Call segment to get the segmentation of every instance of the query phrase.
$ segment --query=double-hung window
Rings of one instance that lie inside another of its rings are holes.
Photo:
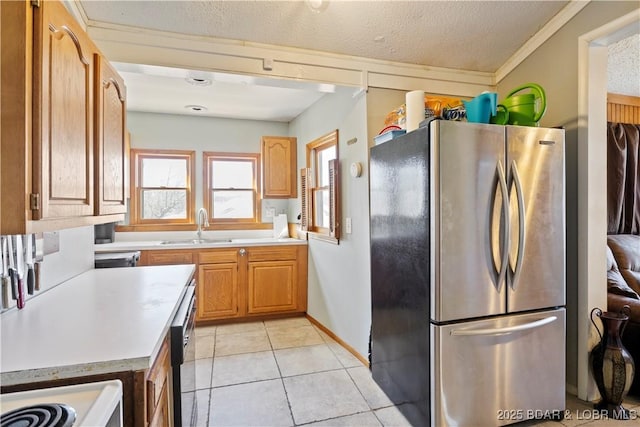
[[[260,185],[258,177],[260,176],[260,155],[256,153],[238,153],[204,152],[203,156],[204,164],[204,205],[209,214],[209,222],[213,224],[236,223],[260,223]]]
[[[339,239],[339,234],[340,225],[338,221],[339,217],[338,170],[338,129],[307,144],[306,148],[307,160],[307,168],[301,170],[302,200],[302,208],[301,223],[302,229],[313,233],[312,236],[337,243]]]
[[[193,192],[195,155],[195,151],[131,149],[132,166],[134,167],[132,190],[130,224],[148,225],[159,224],[192,224],[194,220],[194,196]]]

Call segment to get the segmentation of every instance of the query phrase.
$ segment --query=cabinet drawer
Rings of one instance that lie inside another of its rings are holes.
[[[233,263],[237,262],[238,253],[238,249],[234,248],[235,249],[215,250],[216,251],[201,252],[198,254],[199,258],[199,264],[209,264],[228,263],[232,262]]]
[[[151,265],[162,265],[185,264],[193,264],[193,253],[189,251],[149,251],[147,256],[148,264]]]
[[[167,388],[167,383],[170,366],[168,340],[165,340],[155,361],[149,372],[147,380],[147,413],[148,419],[152,420],[157,407],[162,405],[163,395],[166,400],[166,393],[162,391]]]
[[[247,248],[249,262],[264,261],[296,260],[297,256],[297,250],[296,246],[291,246],[281,247],[271,246],[269,247],[253,247]]]

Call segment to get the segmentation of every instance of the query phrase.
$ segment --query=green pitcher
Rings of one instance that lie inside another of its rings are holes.
[[[518,87],[511,91],[501,103],[508,111],[508,123],[514,125],[537,127],[539,121],[546,111],[546,96],[544,90],[540,85],[533,83],[529,83]],[[530,93],[515,95],[518,92],[525,89],[530,89]]]

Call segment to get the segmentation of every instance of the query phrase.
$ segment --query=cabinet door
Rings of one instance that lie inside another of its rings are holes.
[[[222,263],[220,264],[207,264],[199,266],[199,280],[197,286],[197,320],[206,320],[222,318],[238,317],[241,313],[239,307],[238,267],[237,263]]]
[[[105,58],[98,54],[94,54],[96,75],[95,86],[96,93],[95,124],[95,158],[96,172],[95,176],[96,188],[96,215],[126,213],[126,178],[127,173],[125,158],[127,149],[126,114],[126,92],[123,80]]]
[[[158,406],[157,406],[149,424],[149,427],[166,427],[170,426],[169,409],[170,402],[169,401],[169,394],[168,385],[169,384],[165,383],[160,398],[161,400]]]
[[[296,138],[289,137],[263,136],[261,145],[263,167],[263,198],[297,198],[297,166],[296,158],[297,154],[296,143]]]
[[[149,371],[146,383],[146,394],[147,416],[150,427],[156,427],[169,426],[169,376],[171,367],[169,353],[169,345],[168,340],[165,340],[157,357],[153,365]]]
[[[268,313],[286,311],[295,311],[297,308],[297,261],[293,260],[287,261],[259,262],[249,262],[248,269],[248,314]]]
[[[91,62],[95,48],[90,40],[67,11],[61,2],[46,1],[34,10],[34,35],[33,176],[33,189],[40,201],[34,205],[33,219],[94,215],[93,176],[93,69]]]

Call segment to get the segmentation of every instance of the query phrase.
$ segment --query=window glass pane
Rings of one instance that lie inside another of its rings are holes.
[[[232,188],[253,189],[253,163],[248,161],[214,160],[211,163],[212,188]]]
[[[329,228],[329,217],[330,213],[329,202],[329,190],[316,190],[314,193],[314,206],[315,221],[315,226],[325,228]]]
[[[187,159],[144,158],[142,158],[142,187],[186,187],[187,179]]]
[[[253,205],[253,191],[213,191],[212,194],[213,205],[212,210],[213,214],[213,218],[221,219],[244,218],[254,218]]]
[[[329,185],[329,172],[328,161],[335,159],[336,153],[336,146],[332,146],[318,152],[318,175],[317,173],[318,180],[317,187],[324,187]]]
[[[142,219],[171,219],[173,218],[186,219],[186,200],[187,190],[143,190],[141,203],[142,209]]]

